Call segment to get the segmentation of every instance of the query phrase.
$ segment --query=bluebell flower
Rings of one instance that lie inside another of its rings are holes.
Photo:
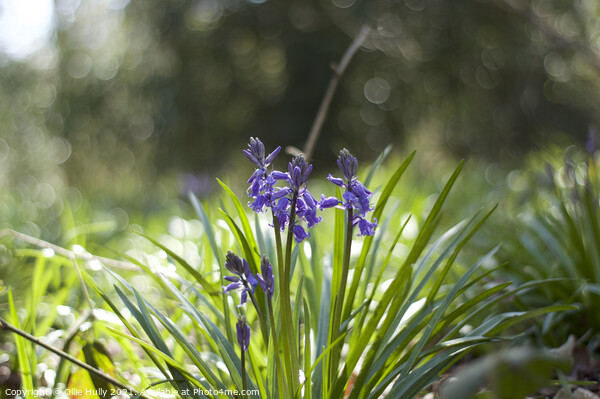
[[[248,292],[254,293],[255,289],[258,284],[258,281],[250,269],[246,260],[239,257],[229,250],[226,255],[225,267],[235,276],[226,276],[223,278],[231,283],[226,286],[223,286],[223,292],[228,293],[237,291],[241,291],[241,295],[240,306],[246,303]]]
[[[249,347],[251,332],[250,327],[247,322],[245,317],[242,315],[238,315],[238,321],[236,324],[237,335],[237,339],[242,351],[245,352]]]
[[[248,145],[248,149],[243,151],[244,155],[255,164],[257,168],[248,180],[248,195],[255,199],[248,204],[256,212],[263,212],[265,207],[270,207],[277,198],[277,194],[274,187],[278,180],[287,179],[287,174],[274,171],[270,173],[268,168],[282,148],[279,146],[267,156],[264,145],[258,138],[250,138],[250,142]],[[278,193],[279,197],[287,193]],[[275,199],[271,198],[275,194]]]
[[[312,170],[312,165],[307,164],[302,155],[297,155],[288,165],[288,181],[290,185],[295,191],[299,191],[307,182],[309,176]]]
[[[263,169],[270,165],[270,164],[281,150],[280,146],[278,147],[271,153],[265,158],[265,148],[263,143],[257,138],[253,138],[251,137],[248,145],[248,149],[243,151],[246,156],[261,169]]]
[[[326,197],[323,195],[321,195],[321,200],[319,204],[319,208],[321,209],[325,209],[335,207],[339,205],[340,203],[339,199],[336,197]]]
[[[377,225],[377,221],[378,220],[374,219],[374,222],[369,222],[367,219],[363,218],[358,218],[358,222],[357,222],[359,229],[360,233],[359,235],[367,236],[371,236],[375,234],[375,228]]]
[[[358,170],[358,162],[356,158],[350,154],[347,149],[342,149],[339,154],[337,161],[338,166],[343,175],[348,182],[356,178]]]
[[[320,209],[318,202],[306,188],[306,184],[312,170],[312,165],[306,163],[302,156],[295,156],[288,165],[288,171],[284,172],[275,170],[269,171],[268,167],[279,152],[280,147],[267,156],[262,142],[256,138],[251,138],[247,149],[243,153],[258,167],[248,181],[250,185],[248,189],[248,195],[254,199],[247,204],[257,213],[264,212],[267,208],[271,209],[281,231],[289,227],[292,231],[297,242],[300,242],[311,235],[299,223],[304,220],[308,228],[313,227],[323,219],[317,215],[317,210]],[[292,204],[295,199],[295,219],[292,226],[289,226],[292,210]],[[288,185],[280,187],[274,187],[279,182]]]
[[[303,157],[300,155],[295,157],[288,165],[288,177],[287,181],[289,185],[290,195],[296,199],[295,210],[296,220],[291,228],[295,239],[298,243],[311,236],[298,222],[305,221],[308,228],[313,227],[323,219],[317,216],[318,203],[305,186],[312,170],[312,165],[307,164]],[[282,219],[285,223],[289,223],[291,208],[291,200],[278,204],[276,209],[282,230],[286,226],[281,223]]]
[[[310,236],[310,234],[306,232],[302,226],[298,224],[296,224],[292,227],[292,231],[294,235],[295,240],[299,243]]]
[[[269,260],[269,258],[263,255],[261,262],[261,271],[262,275],[258,274],[256,277],[263,291],[267,294],[269,299],[271,299],[273,295],[274,291],[274,278],[273,273],[272,266]]]
[[[319,205],[320,210],[333,207],[339,207],[353,210],[353,225],[358,225],[359,231],[358,235],[369,236],[374,234],[374,230],[377,224],[376,218],[370,223],[366,218],[366,213],[374,209],[370,202],[372,194],[357,178],[358,163],[355,157],[351,155],[346,148],[340,151],[337,161],[338,166],[343,175],[344,179],[335,177],[330,174],[328,180],[339,187],[347,189],[342,195],[343,201],[339,201],[336,197],[326,197],[322,196]]]

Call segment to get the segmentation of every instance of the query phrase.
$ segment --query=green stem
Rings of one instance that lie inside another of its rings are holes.
[[[341,280],[336,305],[334,311],[332,323],[332,333],[331,342],[333,342],[341,335],[340,326],[345,294],[349,270],[350,259],[353,229],[353,213],[352,208],[347,210],[347,220],[345,238],[345,243],[343,259]],[[342,343],[340,342],[331,350],[330,371],[330,379],[333,386],[337,377],[339,361]]]
[[[283,249],[279,222],[277,217],[273,213],[273,224],[274,228],[277,252],[278,273],[279,291],[279,309],[281,317],[281,330],[283,342],[283,354],[285,365],[285,370],[291,374],[292,367],[291,350],[289,346],[288,335],[289,323],[286,316],[285,299],[287,297],[289,302],[289,294],[286,294],[288,285],[285,279],[285,271]],[[282,386],[281,388],[289,397],[288,386]],[[278,331],[272,327],[274,334]],[[271,320],[274,326],[274,320],[272,316]]]
[[[284,277],[288,291],[289,291],[290,278],[291,268],[291,260],[293,241],[293,228],[295,221],[296,213],[295,208],[297,201],[299,193],[295,192],[292,199],[290,216],[287,233],[286,249],[285,258],[285,273]]]
[[[282,242],[281,238],[280,227],[278,219],[274,214],[273,216],[273,224],[275,233],[276,247],[277,254],[278,274],[279,286],[281,291],[283,284],[284,272],[283,259],[284,261],[283,254]]]
[[[245,352],[244,348],[241,348],[241,373],[243,388],[244,394],[243,396],[247,398],[247,386],[246,377],[245,358]]]
[[[261,330],[265,344],[267,347],[268,345],[268,328],[265,320],[254,294],[252,291],[248,291],[248,293],[255,308],[257,312],[259,319]]]
[[[295,327],[292,320],[292,309],[290,299],[291,292],[290,289],[291,267],[291,262],[292,248],[294,239],[293,228],[295,221],[296,213],[295,209],[299,193],[295,191],[292,199],[290,217],[287,232],[287,236],[284,271],[284,285],[285,289],[283,300],[284,307],[283,311],[284,321],[292,328],[287,328],[287,334],[288,346],[291,352],[291,364],[292,368],[291,383],[292,392],[296,392],[296,389],[299,383],[299,366],[297,345],[295,341],[294,333]]]
[[[279,355],[279,350],[277,338],[277,332],[274,320],[274,315],[271,298],[268,298],[268,307],[271,329],[272,335],[273,351],[274,351],[277,369],[277,376],[279,387],[279,392],[283,391],[286,399],[290,399],[290,395],[288,390],[286,389],[285,378],[285,371],[281,362],[281,359]]]

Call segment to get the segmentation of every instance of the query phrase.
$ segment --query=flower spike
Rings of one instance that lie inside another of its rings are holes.
[[[245,352],[249,347],[251,332],[250,327],[247,322],[245,316],[239,314],[238,318],[238,322],[236,324],[237,335],[237,339],[242,351]]]
[[[297,243],[310,236],[298,222],[305,221],[308,228],[313,227],[323,219],[317,216],[317,209],[323,209],[307,189],[306,184],[312,170],[312,165],[308,164],[301,155],[295,156],[289,164],[287,172],[272,170],[269,166],[282,148],[278,147],[271,153],[265,157],[266,152],[263,143],[257,138],[251,138],[247,148],[243,153],[258,167],[248,181],[249,187],[247,191],[249,196],[254,199],[247,204],[257,213],[262,212],[270,208],[277,219],[279,226],[282,231],[288,227],[292,230]],[[297,218],[290,222],[293,206]],[[285,182],[288,186],[274,187],[278,182]]]
[[[249,266],[246,260],[239,257],[230,250],[228,250],[226,256],[225,267],[236,276],[226,276],[223,278],[231,283],[227,286],[223,286],[223,292],[228,293],[238,291],[242,292],[239,306],[244,305],[247,300],[248,292],[254,293],[255,289],[258,284],[258,282],[256,278],[249,268]]]
[[[345,187],[346,191],[342,195],[344,201],[340,202],[336,197],[322,197],[318,208],[323,209],[340,206],[345,209],[351,209],[355,211],[353,219],[353,225],[358,225],[359,229],[358,235],[370,236],[374,234],[377,223],[376,218],[370,223],[366,218],[366,213],[374,209],[370,202],[372,194],[357,178],[358,166],[358,161],[347,149],[343,149],[339,153],[337,161],[338,166],[343,175],[344,179],[335,177],[330,174],[327,179],[338,187]]]
[[[263,255],[261,263],[261,271],[262,275],[258,274],[256,277],[263,291],[267,294],[269,299],[271,299],[273,295],[274,291],[274,278],[273,273],[272,266],[267,256]]]

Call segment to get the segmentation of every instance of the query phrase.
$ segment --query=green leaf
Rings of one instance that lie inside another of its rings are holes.
[[[310,333],[311,329],[310,322],[310,309],[305,299],[303,299],[304,311],[304,318],[305,322],[304,331],[304,371],[306,379],[304,383],[307,388],[305,390],[304,399],[311,399],[312,373],[308,371],[311,366],[311,361],[312,355],[311,350]]]
[[[214,256],[217,260],[220,265],[224,263],[221,252],[218,247],[216,240],[214,231],[213,226],[205,210],[201,203],[196,196],[192,193],[190,193],[189,198],[195,211],[203,226],[207,237],[209,241]]]
[[[571,310],[577,310],[578,307],[570,305],[555,305],[521,312],[510,312],[494,316],[472,331],[470,334],[490,336],[494,335],[512,326],[513,325],[521,322],[547,313]]]
[[[384,273],[388,265],[393,252],[403,232],[411,218],[410,214],[402,225],[389,249],[386,257],[383,263],[380,267],[380,270],[372,288],[371,293],[365,304],[366,305],[365,310],[361,315],[357,324],[354,329],[352,340],[356,340],[360,335],[360,331],[362,330],[363,324],[369,314],[369,306],[373,301],[375,294],[376,293]],[[351,340],[350,348],[354,346]],[[368,283],[366,280],[365,285],[365,290]]]
[[[407,373],[411,372],[418,359],[422,358],[422,353],[426,345],[430,345],[430,338],[441,320],[448,307],[478,268],[495,254],[499,247],[496,247],[470,267],[452,287],[450,291],[433,310],[428,302],[424,301],[424,306],[419,312],[416,320],[408,320],[403,332],[390,341],[387,337],[389,333],[384,335],[380,342],[385,344],[382,350],[375,355],[375,361],[369,370],[365,364],[360,373],[371,371],[374,375],[367,384],[365,388],[367,392],[371,391],[376,382],[385,371],[383,365],[398,363],[394,360],[402,353],[408,339],[412,339],[419,331],[421,335],[416,345],[411,349],[407,360],[403,362],[406,366],[400,375],[400,379],[406,378]],[[412,304],[416,298],[415,294],[420,292],[418,287],[405,304]],[[399,313],[397,317],[404,315],[408,307],[405,305]],[[397,325],[395,321],[390,327],[390,333],[396,329]],[[471,235],[467,235],[461,242],[468,239]],[[477,229],[480,225],[476,225],[471,229]],[[423,280],[428,279],[427,275]],[[456,248],[460,247],[459,243]]]
[[[497,296],[490,300],[485,302],[480,306],[468,315],[451,329],[446,335],[446,337],[450,337],[456,335],[460,329],[470,322],[475,317],[478,315],[483,314],[496,304],[504,300],[510,296],[515,296],[520,293],[529,291],[535,288],[542,287],[551,283],[561,283],[566,280],[561,278],[557,278],[555,279],[551,279],[532,281],[521,285],[500,295]]]
[[[206,390],[213,389],[226,389],[226,387],[222,381],[215,375],[210,366],[202,359],[202,355],[198,351],[195,346],[190,343],[188,338],[173,321],[159,312],[151,304],[147,303],[147,305],[152,312],[160,321],[179,345],[180,345],[188,356],[196,366],[202,375],[206,378],[210,385],[205,387]]]
[[[187,381],[194,382],[195,386],[202,387],[202,384],[188,371],[186,367],[178,362],[170,356],[162,351],[156,348],[152,345],[142,340],[112,327],[106,326],[107,330],[113,335],[123,337],[134,342],[142,347],[146,350],[164,361],[171,368],[178,371],[180,373],[185,376]],[[172,379],[171,382],[175,382]]]
[[[99,396],[90,375],[86,370],[82,369],[78,369],[70,375],[67,385],[66,389],[72,393],[68,396],[72,399],[99,399]]]
[[[255,239],[252,231],[245,211],[239,200],[230,188],[224,183],[221,180],[217,179],[217,181],[226,192],[229,196],[233,203],[240,219],[241,225],[250,250],[249,253],[253,257],[256,264],[260,264],[260,258]],[[250,263],[250,258],[246,260]]]
[[[216,325],[196,308],[169,280],[162,276],[171,291],[178,299],[182,308],[203,330],[207,332],[207,336],[212,338],[221,358],[229,371],[232,378],[237,386],[242,386],[241,373],[241,361],[231,343],[223,334]],[[249,386],[249,390],[254,388]],[[254,386],[251,381],[251,386]]]
[[[506,283],[501,283],[479,293],[458,307],[452,312],[444,317],[444,321],[440,328],[441,331],[445,330],[459,317],[466,314],[471,308],[480,303],[483,303],[484,300],[498,292],[503,290],[512,284],[511,282],[504,282]]]
[[[451,364],[468,348],[468,346],[454,351],[440,353],[411,372],[408,375],[405,379],[397,379],[385,399],[398,399],[413,398],[428,386],[439,379],[438,375]],[[380,384],[368,398],[373,399],[404,370],[405,364],[403,364],[387,375]]]
[[[570,359],[561,358],[549,353],[524,347],[526,348],[515,348],[487,356],[475,362],[462,371],[458,373],[451,383],[445,384],[442,388],[442,396],[446,399],[465,399],[472,398],[484,385],[490,388],[495,398],[504,399],[523,398],[541,387],[550,385],[553,371],[557,369],[568,372],[570,368]]]
[[[332,294],[331,289],[331,273],[324,273],[321,290],[322,302],[321,300],[318,316],[318,322],[316,334],[316,350],[315,355],[318,357],[322,352],[327,344],[328,340],[330,309],[334,304],[330,304],[328,301]],[[318,363],[313,378],[313,383],[312,396],[316,398],[324,397],[323,392],[327,392],[327,381],[322,377],[329,374],[326,366],[325,368],[322,363]]]
[[[99,342],[96,341],[92,343],[85,343],[82,350],[84,357],[86,363],[96,369],[100,369],[112,377],[116,377],[116,371],[114,365],[107,352]],[[112,397],[110,394],[113,386],[105,380],[93,374],[91,374],[86,371],[89,375],[93,384],[92,387],[104,399]]]
[[[299,319],[300,321],[300,312],[302,301],[304,275],[300,275],[293,309],[293,314],[292,318],[294,329],[294,333],[297,338],[300,334],[299,330],[300,326]]]
[[[389,154],[392,148],[391,144],[387,146],[386,147],[381,154],[380,154],[372,165],[363,183],[366,188],[368,188],[373,177],[374,177],[375,173],[385,159]]]
[[[134,337],[138,339],[142,339],[139,334],[133,325],[124,317],[120,311],[120,308],[116,306],[108,296],[100,289],[86,272],[82,271],[83,277],[87,284],[93,288],[102,298],[108,305]],[[162,364],[154,354],[150,351],[144,349],[144,350],[148,356],[164,376],[167,376],[168,374]]]
[[[462,168],[463,162],[461,162],[446,184],[425,221],[419,234],[412,248],[389,288],[382,297],[372,316],[355,346],[351,349],[341,375],[336,382],[330,394],[331,399],[339,397],[342,393],[350,375],[371,339],[372,334],[378,329],[382,331],[394,330],[390,328],[395,319],[399,322],[396,316],[405,298],[403,286],[410,284],[405,277],[406,270],[418,259],[428,242],[438,222],[441,208]],[[373,360],[373,357],[381,343],[376,340],[369,350],[365,362],[368,366]],[[379,322],[383,316],[389,304],[388,316],[380,327]],[[362,375],[363,381],[367,377],[366,373]],[[445,255],[436,261],[437,265]],[[355,397],[354,390],[351,397]],[[359,387],[362,381],[358,381]],[[407,304],[413,302],[409,300]],[[449,251],[448,247],[445,252]]]
[[[406,376],[406,375],[415,363],[418,357],[428,341],[430,336],[433,332],[434,328],[440,321],[444,313],[457,294],[461,287],[466,284],[468,280],[482,264],[496,253],[499,247],[496,247],[473,265],[468,270],[453,286],[451,290],[444,298],[431,320],[428,324],[421,338],[415,347],[412,349],[411,354],[407,362],[407,367],[401,375],[401,379]],[[461,242],[457,247],[457,250],[461,248],[463,243],[471,237],[472,235],[481,225],[479,222]]]
[[[247,261],[249,265],[250,269],[253,273],[259,273],[258,265],[261,263],[255,259],[255,253],[253,252],[249,243],[241,229],[238,226],[230,215],[222,209],[219,209],[219,211],[224,218],[231,231],[240,245],[244,253],[244,257]]]
[[[434,284],[431,288],[427,297],[427,302],[431,303],[437,294],[447,274],[452,266],[460,251],[478,230],[482,225],[489,217],[496,208],[494,205],[494,208],[487,213],[468,233],[464,239],[458,244],[451,255],[446,262],[446,264],[437,278]],[[497,251],[499,247],[496,247],[493,252]],[[488,258],[489,254],[484,257]]]
[[[189,273],[193,276],[198,283],[206,290],[209,295],[216,296],[220,295],[220,292],[214,290],[212,286],[199,272],[180,256],[176,254],[165,246],[161,244],[157,241],[143,234],[144,233],[136,232],[140,235],[147,239],[155,245],[160,248],[167,253],[168,256],[172,258],[179,264]]]
[[[344,309],[342,313],[342,319],[346,319],[351,312],[354,302],[355,296],[357,291],[368,254],[373,240],[373,236],[367,236],[364,240],[362,249],[354,271],[354,274]],[[416,152],[414,150],[401,165],[397,169],[394,174],[389,180],[380,196],[372,216],[372,219],[380,219],[384,209],[395,187],[414,157]]]
[[[21,378],[22,389],[25,390],[25,399],[31,399],[35,397],[34,392],[34,387],[32,370],[30,362],[31,356],[27,355],[31,348],[24,338],[14,333],[14,338],[17,351],[17,356]],[[10,311],[10,322],[17,328],[21,329],[21,327],[15,306],[11,288],[8,291],[8,299]]]

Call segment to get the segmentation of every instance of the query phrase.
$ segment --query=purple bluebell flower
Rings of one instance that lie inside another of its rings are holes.
[[[339,154],[337,161],[338,166],[343,175],[348,182],[356,178],[358,170],[358,163],[356,158],[350,154],[347,149],[342,149]]]
[[[369,222],[367,219],[363,218],[359,218],[357,223],[360,231],[360,235],[366,236],[370,236],[375,234],[375,227],[377,226],[377,222],[375,218],[374,222]]]
[[[307,182],[309,176],[312,170],[312,165],[307,164],[302,155],[297,155],[288,165],[288,181],[290,185],[294,190],[299,191]]]
[[[266,157],[265,145],[257,138],[250,138],[250,142],[248,145],[248,149],[243,151],[244,155],[255,164],[257,168],[248,180],[249,187],[248,190],[248,195],[255,199],[247,204],[256,212],[263,212],[265,207],[272,207],[272,202],[276,199],[271,198],[274,193],[274,186],[278,180],[287,179],[287,173],[273,171],[269,173],[269,166],[280,151],[282,147],[278,147]]]
[[[293,225],[290,226],[297,243],[310,236],[299,223],[302,221],[306,222],[307,227],[311,228],[323,219],[317,215],[317,209],[320,209],[319,203],[306,188],[306,184],[312,170],[312,165],[308,164],[301,155],[294,157],[288,165],[288,172],[274,170],[270,171],[268,167],[279,152],[280,146],[267,157],[264,146],[258,138],[251,138],[247,149],[243,153],[258,167],[248,181],[250,185],[248,189],[248,195],[254,199],[247,204],[256,212],[263,212],[266,208],[270,208],[277,219],[281,231],[285,230],[290,223],[293,203],[295,204]],[[282,187],[274,187],[279,182],[288,184]]]
[[[310,234],[306,232],[302,226],[298,224],[296,224],[292,227],[292,231],[294,235],[295,240],[299,243],[310,236]]]
[[[228,293],[237,291],[241,291],[241,295],[240,306],[246,303],[248,292],[254,293],[255,289],[258,284],[257,279],[249,268],[247,261],[235,255],[232,251],[228,250],[226,257],[225,267],[236,276],[226,276],[223,278],[231,283],[226,286],[223,286],[223,292]]]
[[[321,195],[321,200],[319,204],[319,208],[321,209],[325,209],[335,207],[339,205],[340,203],[339,199],[336,197],[326,197],[323,195]]]
[[[344,179],[335,177],[330,174],[328,180],[339,187],[343,187],[347,189],[342,195],[343,201],[341,202],[335,197],[326,197],[322,196],[319,205],[320,210],[333,207],[339,207],[353,210],[353,225],[358,225],[359,231],[358,235],[368,236],[373,235],[377,222],[376,218],[370,223],[366,218],[366,213],[374,209],[370,202],[372,194],[357,178],[358,163],[355,157],[351,155],[346,148],[340,151],[337,161],[338,166],[343,175]]]
[[[266,157],[265,156],[266,154],[264,144],[257,138],[253,138],[251,137],[248,145],[248,149],[243,151],[246,156],[261,169],[265,168],[270,165],[270,164],[281,150],[281,147],[278,147],[271,153]]]
[[[273,208],[274,215],[278,218],[279,225],[282,231],[287,227],[290,222],[292,204],[295,199],[295,219],[291,228],[296,241],[300,242],[311,235],[298,223],[302,221],[306,222],[308,228],[313,227],[323,219],[317,216],[318,203],[305,186],[312,170],[312,165],[307,164],[303,157],[300,155],[295,157],[288,165],[287,182],[289,186],[280,190],[287,190],[288,196],[280,198]]]
[[[238,276],[242,276],[248,266],[246,260],[243,260],[230,250],[227,250],[226,256],[225,267],[232,273]]]
[[[267,294],[269,299],[271,299],[273,295],[274,291],[274,278],[273,273],[272,266],[269,260],[269,258],[263,255],[261,263],[261,271],[262,275],[258,274],[256,277],[263,291]]]
[[[242,351],[245,352],[249,347],[251,332],[250,327],[247,322],[245,317],[242,315],[238,315],[238,321],[236,324],[237,335],[237,339]]]

